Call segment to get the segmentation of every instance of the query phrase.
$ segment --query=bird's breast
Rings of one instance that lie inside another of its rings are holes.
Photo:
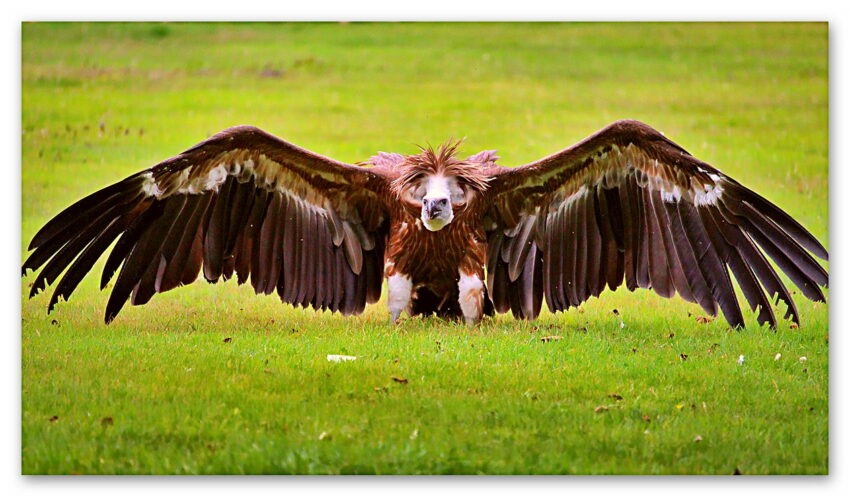
[[[486,259],[486,240],[480,223],[473,223],[469,216],[458,217],[439,231],[429,231],[422,224],[421,220],[409,216],[392,223],[387,249],[388,272],[405,274],[416,283],[426,285],[437,282],[456,282],[460,273],[480,273],[483,277],[483,266]]]

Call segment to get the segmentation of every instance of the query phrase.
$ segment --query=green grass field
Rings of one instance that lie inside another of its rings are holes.
[[[356,318],[296,309],[231,282],[211,286],[201,282],[156,297],[145,307],[127,307],[108,328],[101,322],[108,294],[97,289],[102,260],[69,301],[47,316],[48,293],[26,301],[32,276],[22,279],[22,471],[26,474],[200,473],[561,474],[819,474],[828,473],[828,306],[810,303],[797,291],[801,327],[757,328],[754,313],[744,313],[750,328],[732,332],[722,319],[698,324],[699,307],[679,300],[665,300],[648,291],[607,293],[576,310],[527,323],[502,315],[474,329],[430,319],[410,319],[391,327],[383,301]],[[304,147],[346,162],[361,161],[378,150],[414,153],[416,144],[467,136],[464,152],[498,148],[504,165],[520,165],[562,149],[617,119],[630,118],[650,123],[690,151],[786,209],[827,245],[828,209],[827,24],[23,24],[22,29],[22,252],[37,229],[57,212],[82,196],[175,154],[226,127],[250,123]],[[327,354],[356,355],[354,362],[328,363]]]

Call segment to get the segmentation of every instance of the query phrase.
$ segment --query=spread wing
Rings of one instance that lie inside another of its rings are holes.
[[[104,289],[117,269],[121,268],[107,304],[105,320],[109,324],[129,298],[134,305],[146,304],[154,294],[193,282],[201,271],[209,283],[237,275],[240,285],[249,279],[257,294],[277,292],[283,302],[349,314],[361,312],[366,305],[380,298],[387,213],[383,200],[386,182],[383,176],[367,168],[345,164],[311,153],[253,127],[243,126],[226,130],[180,154],[83,198],[54,217],[34,237],[28,249],[34,250],[22,267],[24,272],[44,267],[33,283],[30,298],[49,285],[64,272],[48,305],[51,311],[60,297],[67,300],[82,279],[114,240],[118,239],[106,262],[100,284]]]
[[[734,276],[751,308],[758,311],[758,322],[775,326],[776,320],[768,296],[774,296],[788,305],[786,316],[798,323],[797,307],[765,254],[812,300],[825,301],[820,287],[828,284],[828,274],[809,252],[826,261],[828,252],[806,229],[769,201],[689,153],[647,125],[634,121],[619,121],[575,145],[556,154],[519,168],[502,168],[491,183],[491,207],[485,222],[489,224],[488,286],[497,310],[532,319],[538,315],[544,297],[551,311],[565,310],[601,293],[606,285],[613,291],[624,281],[628,289],[648,288],[667,298],[677,294],[715,316],[719,307],[732,327],[745,325],[729,272]]]

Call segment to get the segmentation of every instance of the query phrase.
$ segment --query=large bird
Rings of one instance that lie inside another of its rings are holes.
[[[393,322],[402,314],[434,314],[475,324],[486,314],[511,310],[516,317],[536,319],[544,299],[553,313],[575,307],[607,288],[650,289],[665,297],[680,296],[715,316],[719,307],[732,327],[745,325],[729,270],[761,324],[777,325],[771,298],[787,304],[786,318],[799,322],[797,307],[766,254],[810,300],[823,301],[829,275],[812,255],[827,260],[827,251],[805,228],[769,201],[694,156],[648,125],[635,121],[619,121],[565,150],[521,167],[497,167],[495,151],[484,151],[464,159],[457,156],[457,141],[408,156],[383,152],[358,165],[342,163],[302,149],[250,125],[227,129],[180,154],[85,197],[51,219],[32,239],[22,273],[45,266],[32,284],[31,298],[63,274],[48,305],[50,311],[61,297],[66,301],[99,257],[117,240],[102,270],[101,289],[120,268],[105,310],[105,322],[112,321],[129,298],[133,305],[146,304],[154,295],[194,281],[201,272],[209,283],[236,276],[240,284],[249,280],[256,293],[277,293],[283,302],[355,315],[380,298],[383,279],[388,281],[388,306]]]

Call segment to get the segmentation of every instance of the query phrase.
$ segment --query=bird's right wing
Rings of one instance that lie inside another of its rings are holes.
[[[174,157],[83,198],[51,219],[34,237],[28,249],[33,251],[22,267],[24,272],[45,266],[32,284],[31,298],[65,272],[49,302],[50,311],[61,296],[66,300],[115,238],[119,238],[105,264],[100,287],[104,288],[119,267],[120,271],[106,307],[105,320],[109,324],[130,297],[133,305],[146,304],[154,294],[193,282],[201,271],[210,283],[237,274],[240,285],[249,279],[257,294],[277,292],[284,303],[355,314],[380,297],[388,211],[386,203],[387,180],[379,173],[366,168],[341,163],[292,145],[254,127],[242,126],[224,131]]]

